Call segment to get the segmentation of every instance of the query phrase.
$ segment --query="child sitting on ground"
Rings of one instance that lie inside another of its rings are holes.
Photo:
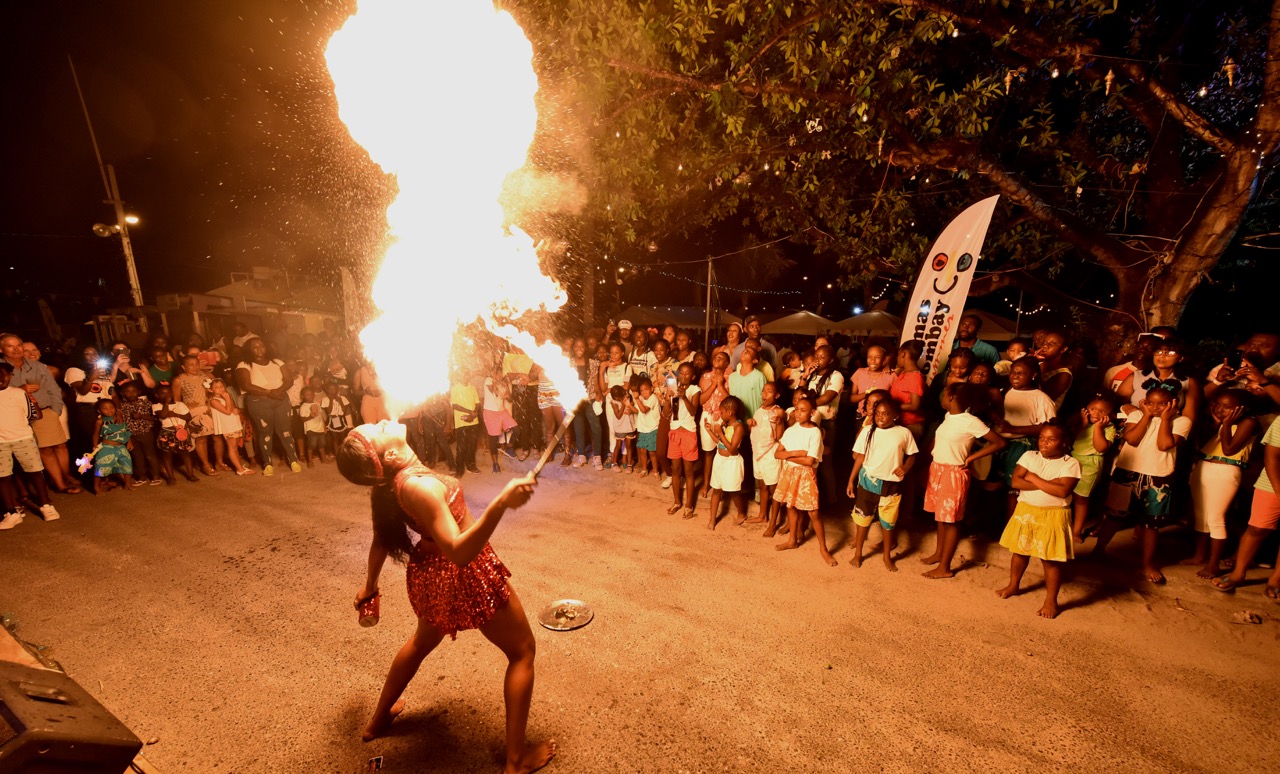
[[[959,523],[964,518],[970,485],[971,465],[976,461],[991,456],[1004,448],[1006,441],[981,420],[969,413],[973,396],[983,388],[964,382],[947,384],[942,394],[942,403],[948,413],[936,430],[933,453],[923,505],[925,511],[933,513],[937,526],[937,538],[933,554],[920,560],[927,565],[938,565],[935,569],[922,573],[927,579],[953,578],[952,561],[959,541]],[[987,441],[983,446],[975,448],[977,438]]]
[[[745,432],[741,417],[744,405],[737,397],[729,396],[720,403],[721,422],[717,425],[708,425],[708,431],[717,442],[717,455],[714,460],[709,485],[711,490],[708,529],[714,530],[718,519],[722,496],[727,493],[734,504],[736,513],[735,525],[741,525],[746,517],[746,505],[741,489],[744,476],[744,463],[739,451]]]
[[[1073,539],[1075,543],[1083,543],[1085,524],[1088,516],[1090,495],[1100,475],[1105,454],[1114,442],[1117,433],[1113,421],[1115,406],[1110,399],[1099,394],[1079,414],[1079,427],[1072,446],[1071,455],[1081,466],[1081,477],[1072,493],[1073,521]]]
[[[787,527],[788,541],[775,546],[776,550],[797,549],[802,542],[810,521],[818,539],[820,556],[830,566],[834,567],[838,564],[827,549],[822,519],[818,511],[818,496],[816,469],[822,458],[823,442],[821,431],[811,419],[814,409],[814,399],[798,390],[792,412],[793,424],[783,433],[774,455],[782,462],[782,470],[773,496],[778,505],[787,507],[788,521]]]
[[[1037,450],[1027,452],[1020,457],[1012,478],[1012,486],[1019,492],[1017,506],[1001,537],[1000,544],[1011,552],[1009,584],[996,592],[1004,600],[1019,593],[1021,580],[1033,556],[1041,560],[1045,579],[1046,599],[1038,615],[1051,620],[1057,616],[1062,564],[1075,557],[1071,529],[1071,494],[1080,477],[1080,463],[1068,454],[1067,433],[1054,419],[1048,422],[1040,429]]]
[[[775,456],[777,444],[782,435],[785,424],[784,413],[776,403],[779,389],[776,383],[767,383],[762,391],[762,406],[747,423],[750,430],[750,445],[753,458],[753,470],[757,490],[760,494],[760,513],[753,519],[749,519],[747,523],[766,523],[764,537],[771,537],[778,531],[779,509],[774,502],[773,496],[781,470],[781,463]]]
[[[108,490],[107,479],[118,474],[126,491],[142,483],[133,481],[132,458],[129,451],[132,446],[131,434],[113,399],[108,398],[97,401],[96,408],[99,416],[95,424],[93,438],[97,450],[93,458],[94,467],[93,494],[101,494]]]
[[[1118,530],[1133,526],[1142,550],[1142,572],[1148,581],[1158,584],[1166,582],[1156,556],[1158,530],[1172,521],[1173,474],[1175,469],[1177,446],[1188,437],[1192,421],[1177,414],[1176,402],[1171,392],[1159,387],[1147,393],[1138,409],[1128,415],[1122,436],[1123,443],[1115,460],[1106,506],[1106,513],[1094,552],[1101,556]]]
[[[1211,402],[1209,414],[1213,424],[1212,433],[1201,447],[1190,477],[1190,491],[1194,512],[1194,526],[1198,536],[1195,555],[1182,563],[1188,565],[1203,564],[1197,575],[1202,578],[1213,578],[1219,575],[1223,548],[1227,538],[1226,516],[1240,487],[1244,468],[1248,465],[1250,451],[1259,423],[1249,415],[1250,395],[1243,390],[1229,389],[1218,393]]]
[[[912,468],[918,449],[913,435],[908,428],[898,424],[900,411],[898,404],[891,397],[877,402],[873,418],[873,424],[860,432],[853,448],[854,464],[847,487],[847,495],[854,500],[853,519],[855,527],[853,567],[861,567],[863,545],[872,522],[878,520],[882,531],[882,553],[885,566],[891,572],[898,571],[892,553],[896,545],[895,529],[901,500],[902,483]]]

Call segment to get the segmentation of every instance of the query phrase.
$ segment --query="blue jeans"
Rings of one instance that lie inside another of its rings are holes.
[[[590,438],[590,446],[593,456],[604,457],[601,423],[592,408],[591,402],[585,400],[578,405],[573,422],[577,454],[587,457],[588,451],[588,435]]]
[[[272,465],[272,446],[274,438],[279,438],[289,464],[297,463],[297,451],[291,431],[290,403],[286,397],[278,399],[254,395],[245,395],[245,405],[253,425],[254,438],[257,443],[260,464]]]

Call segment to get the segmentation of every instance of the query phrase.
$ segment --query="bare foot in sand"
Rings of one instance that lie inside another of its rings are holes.
[[[954,572],[949,568],[940,566],[932,570],[922,573],[922,576],[929,579],[942,579],[954,577]]]
[[[895,561],[891,555],[884,555],[884,563],[887,570],[891,572],[898,572]]]
[[[517,761],[507,763],[504,770],[504,774],[528,774],[542,768],[548,764],[557,751],[557,744],[553,739],[535,744],[527,744],[524,752]]]
[[[858,568],[862,567],[863,558],[862,554],[858,551],[850,561],[850,563],[853,567]]]
[[[770,526],[762,533],[762,537],[766,538],[770,538],[774,537],[777,532],[777,528]]]
[[[1205,563],[1203,567],[1197,572],[1197,577],[1208,579],[1215,578],[1221,574],[1221,570],[1218,564]]]
[[[775,546],[775,550],[781,551],[795,549],[799,547],[798,544],[792,541],[788,541],[788,542],[776,545]]]
[[[1045,604],[1037,613],[1040,617],[1048,619],[1055,619],[1059,611],[1057,604],[1051,600],[1046,600]]]
[[[696,514],[692,508],[685,508],[682,513],[682,519],[686,519],[685,520],[693,518]]]
[[[734,522],[735,526],[741,526],[746,522],[746,518],[745,514],[738,514],[735,518]]]
[[[741,522],[741,524],[754,525],[765,524],[766,520],[757,516],[752,518],[748,518]]]
[[[1018,594],[1019,593],[1019,589],[1017,585],[1010,584],[1010,585],[996,591],[996,594],[1003,599],[1007,599]]]
[[[404,711],[405,703],[405,699],[400,699],[393,704],[388,714],[385,718],[373,718],[361,736],[364,742],[369,742],[379,737],[384,733],[395,718]]]
[[[710,517],[710,518],[706,526],[708,530],[714,531],[716,526],[716,519],[714,515]]]
[[[838,567],[838,561],[828,552],[823,551],[821,555],[823,559],[829,566],[834,567]]]
[[[941,557],[936,553],[927,557],[923,557],[919,560],[922,564],[929,565],[934,565],[939,564]]]
[[[1159,569],[1153,568],[1144,568],[1143,573],[1146,580],[1154,584],[1160,585],[1166,583],[1166,578]]]

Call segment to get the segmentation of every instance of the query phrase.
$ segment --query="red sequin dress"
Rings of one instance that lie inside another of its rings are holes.
[[[478,628],[491,620],[497,610],[508,601],[510,594],[506,581],[511,575],[488,543],[466,567],[460,567],[443,555],[431,539],[423,537],[411,552],[406,572],[408,595],[415,614],[454,640],[458,631]],[[464,517],[469,513],[460,484],[455,478],[437,473],[422,465],[399,471],[394,482],[394,491],[399,502],[403,484],[412,477],[427,476],[438,480],[445,488],[445,500],[451,513],[460,528]]]

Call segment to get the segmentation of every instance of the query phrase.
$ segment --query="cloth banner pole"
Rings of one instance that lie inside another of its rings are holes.
[[[992,215],[999,196],[993,196],[969,206],[945,228],[928,253],[914,288],[902,332],[901,343],[920,339],[925,345],[920,367],[927,383],[931,382],[949,357],[960,319]]]

